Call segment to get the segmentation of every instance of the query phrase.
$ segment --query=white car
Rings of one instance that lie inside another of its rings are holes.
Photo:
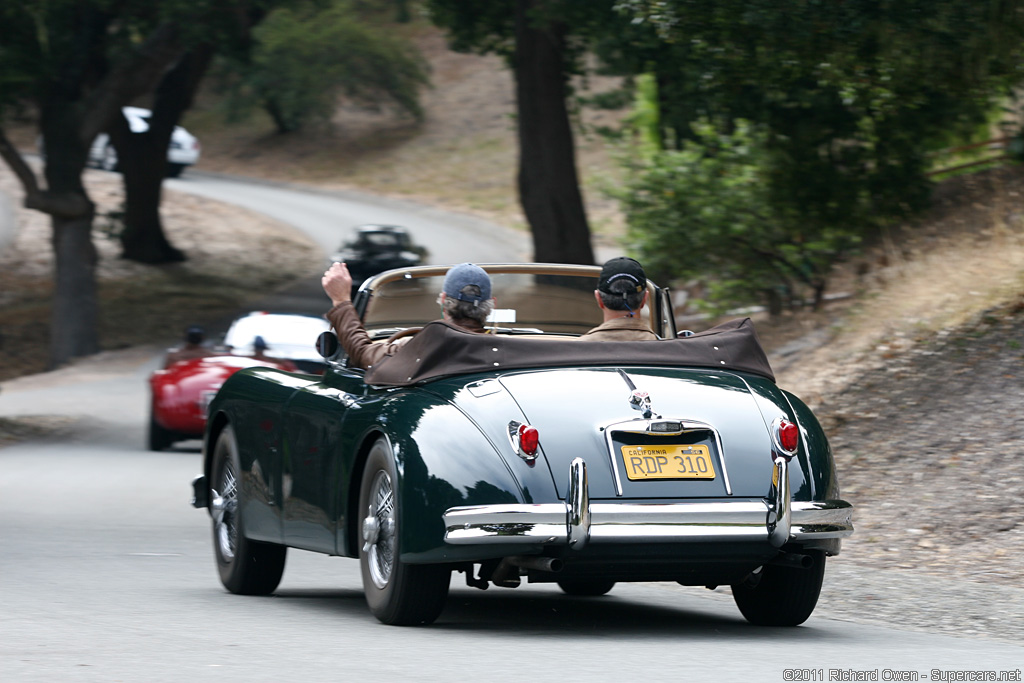
[[[330,330],[330,324],[322,317],[299,314],[271,313],[263,311],[255,311],[234,320],[225,335],[222,348],[217,350],[245,356],[254,356],[257,351],[257,337],[264,344],[267,355],[274,358],[288,360],[304,372],[318,374],[324,371],[325,363],[313,343],[321,333]]]
[[[197,138],[180,126],[175,126],[168,149],[166,176],[171,177],[178,177],[185,167],[196,164],[200,155],[200,144]],[[87,161],[87,166],[112,171],[119,171],[116,151],[107,134],[101,132],[95,139],[91,147]],[[128,121],[131,131],[135,133],[142,133],[148,130],[148,120],[151,115],[151,110],[135,107],[123,107],[122,111]]]

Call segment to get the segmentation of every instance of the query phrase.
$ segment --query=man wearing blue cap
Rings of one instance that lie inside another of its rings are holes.
[[[324,274],[321,284],[334,305],[326,314],[352,364],[362,368],[368,368],[383,358],[396,352],[412,337],[404,337],[382,344],[373,344],[351,302],[352,277],[345,264],[335,262]],[[451,268],[446,275],[439,299],[444,320],[472,332],[485,332],[484,323],[493,310],[494,302],[491,296],[491,281],[486,272],[478,266],[468,263],[463,263]]]

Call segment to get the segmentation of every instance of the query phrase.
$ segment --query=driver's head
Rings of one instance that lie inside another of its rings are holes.
[[[483,269],[471,263],[464,263],[452,267],[446,275],[442,289],[444,295],[443,304],[445,314],[457,323],[461,319],[468,319],[483,323],[493,310],[493,300],[491,296],[491,280]]]
[[[641,264],[632,258],[624,257],[617,257],[606,262],[603,267],[599,279],[597,290],[605,307],[612,310],[621,311],[627,310],[636,311],[642,306],[647,283],[646,275]]]
[[[185,334],[185,340],[187,344],[198,345],[202,343],[205,335],[203,327],[196,325],[192,325],[187,328]]]

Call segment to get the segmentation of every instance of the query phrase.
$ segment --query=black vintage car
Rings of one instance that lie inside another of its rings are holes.
[[[741,614],[754,623],[778,627],[801,624],[816,607],[827,558],[840,552],[841,539],[853,532],[851,505],[841,499],[830,444],[814,415],[797,397],[778,387],[749,320],[738,320],[692,335],[677,334],[667,291],[648,283],[651,304],[640,313],[660,339],[635,342],[581,342],[575,338],[602,320],[593,295],[600,269],[581,265],[485,265],[500,305],[486,334],[472,333],[435,319],[444,267],[421,267],[387,272],[367,280],[353,301],[373,339],[419,330],[401,351],[367,370],[348,365],[330,331],[319,342],[331,365],[321,377],[251,367],[229,377],[211,404],[205,437],[203,473],[194,481],[194,503],[212,516],[214,554],[223,586],[238,594],[271,594],[281,579],[288,546],[359,559],[369,610],[385,624],[415,624],[435,621],[443,609],[452,573],[461,572],[471,587],[514,587],[522,581],[554,583],[571,595],[602,595],[620,581],[671,581],[694,586],[730,585]]]
[[[352,238],[343,243],[336,252],[329,257],[327,266],[336,261],[346,263],[353,280],[354,291],[368,278],[388,270],[411,267],[422,265],[427,257],[427,250],[423,247],[415,244],[406,228],[392,225],[362,225],[355,228]]]

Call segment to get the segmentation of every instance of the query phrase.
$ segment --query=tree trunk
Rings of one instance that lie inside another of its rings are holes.
[[[99,351],[97,327],[98,317],[98,299],[96,278],[97,254],[91,235],[94,207],[85,190],[81,176],[87,152],[84,144],[77,134],[78,115],[72,103],[62,103],[42,109],[41,125],[46,153],[45,175],[48,189],[34,200],[34,181],[27,186],[26,205],[48,213],[51,217],[53,250],[55,261],[53,306],[51,316],[50,362],[52,367],[57,367],[77,357],[90,355]]]
[[[166,170],[166,144],[159,151],[159,162],[154,162],[155,155],[145,151],[150,145],[140,142],[126,146],[131,150],[123,160],[119,150],[118,155],[121,170],[124,174],[125,201],[124,230],[121,235],[122,257],[142,263],[156,264],[185,261],[186,255],[168,241],[164,232],[159,210],[162,196],[162,184]]]
[[[566,29],[563,25],[536,26],[530,14],[543,0],[518,0],[516,4],[516,25],[514,67],[516,86],[520,153],[518,179],[520,199],[533,236],[534,259],[539,262],[594,264],[594,257],[576,169],[574,142],[566,101],[567,93],[564,58]]]
[[[51,366],[58,366],[80,356],[98,352],[98,289],[96,280],[97,252],[90,236],[95,209],[84,188],[82,176],[91,142],[104,129],[121,106],[145,92],[181,54],[178,27],[172,23],[161,24],[127,56],[108,70],[106,37],[113,15],[87,4],[67,22],[73,25],[68,34],[60,34],[53,44],[66,41],[72,50],[54,49],[54,55],[65,54],[63,60],[35,76],[30,90],[38,93],[41,131],[44,141],[46,190],[42,190],[35,174],[0,131],[0,156],[11,166],[25,189],[25,206],[51,215],[55,261],[54,279],[55,285],[51,333]],[[49,35],[50,26],[40,24],[40,36]]]
[[[93,354],[99,351],[97,327],[98,319],[98,298],[96,276],[97,252],[91,238],[92,213],[84,216],[70,218],[53,215],[52,221],[55,262],[55,285],[51,323],[51,366],[58,367],[74,358]]]
[[[201,46],[183,56],[172,69],[165,74],[157,88],[148,130],[144,133],[132,133],[122,115],[111,129],[111,138],[118,153],[119,165],[124,177],[125,199],[124,231],[121,236],[123,258],[150,264],[156,264],[185,261],[186,255],[170,243],[164,231],[160,214],[162,187],[167,168],[167,150],[175,127],[184,111],[190,106],[196,89],[210,62],[213,53],[211,46]]]

